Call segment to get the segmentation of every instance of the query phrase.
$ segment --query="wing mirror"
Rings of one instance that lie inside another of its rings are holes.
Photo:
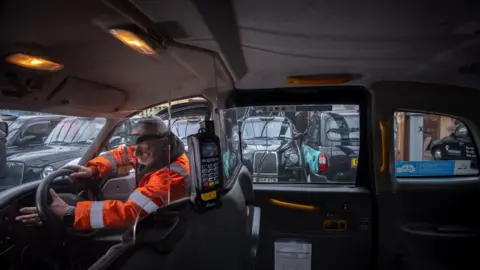
[[[8,133],[8,124],[5,122],[0,122],[0,140],[4,140],[7,137]]]

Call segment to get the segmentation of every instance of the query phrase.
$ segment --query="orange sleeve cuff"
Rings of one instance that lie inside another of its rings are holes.
[[[77,204],[75,208],[75,218],[73,228],[77,230],[87,230],[91,229],[90,220],[90,209],[93,202],[94,201],[79,201],[81,202],[77,202]]]
[[[89,165],[86,167],[92,169],[93,177],[96,178],[94,177],[98,176],[99,172],[97,167],[93,165]]]

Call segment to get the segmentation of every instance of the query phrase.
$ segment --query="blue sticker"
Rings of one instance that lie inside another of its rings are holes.
[[[402,161],[396,162],[395,172],[396,176],[449,176],[454,175],[455,161],[451,160],[446,161]]]

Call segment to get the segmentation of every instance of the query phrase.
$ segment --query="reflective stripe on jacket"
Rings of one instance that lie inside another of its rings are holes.
[[[136,160],[134,154],[134,148],[123,145],[121,145],[113,150],[107,152],[89,161],[86,166],[92,168],[98,172],[98,178],[104,178],[108,176],[113,177],[117,175],[119,167],[127,165],[135,165]]]
[[[84,230],[104,228],[128,228],[133,225],[138,215],[143,216],[153,212],[168,202],[183,198],[187,195],[187,188],[186,184],[189,180],[189,162],[187,157],[184,152],[178,159],[169,166],[152,173],[145,175],[141,180],[137,189],[131,194],[126,202],[116,200],[96,201],[86,201],[78,202],[76,206],[74,228],[78,230]],[[102,163],[103,168],[99,169],[99,173],[107,174],[111,172],[106,164],[98,157],[91,161]],[[111,155],[115,158],[117,156]]]

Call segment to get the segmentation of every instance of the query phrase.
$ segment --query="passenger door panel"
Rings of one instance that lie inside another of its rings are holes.
[[[479,201],[480,179],[478,175],[471,176],[417,177],[397,177],[395,168],[396,154],[391,152],[394,148],[393,116],[396,111],[421,112],[442,115],[450,115],[466,123],[478,148],[480,140],[480,109],[476,101],[480,99],[478,90],[449,86],[407,82],[382,82],[374,85],[376,99],[383,102],[376,102],[374,110],[377,123],[382,122],[389,124],[388,134],[382,135],[379,128],[375,128],[373,136],[376,179],[378,222],[377,262],[380,269],[454,269],[471,268],[473,263],[478,268],[477,254],[480,247],[479,234],[480,222],[477,217]],[[382,153],[383,147],[388,147],[390,154],[387,158]],[[392,91],[398,97],[410,97],[408,98],[391,98]],[[434,102],[427,102],[432,96],[436,97]],[[454,160],[452,156],[447,158]]]
[[[379,236],[380,266],[395,265],[397,269],[433,269],[456,269],[469,265],[475,257],[476,250],[478,250],[478,221],[472,214],[478,203],[477,197],[479,190],[478,184],[474,183],[457,184],[459,183],[441,184],[404,183],[399,184],[396,194],[391,196],[380,196],[378,201],[379,209]],[[439,182],[444,181],[438,178]]]
[[[117,200],[126,201],[131,193],[135,190],[136,186],[135,174],[136,173],[132,172],[127,175],[110,179],[103,185],[102,189],[105,199],[110,200]]]
[[[302,185],[282,186],[272,186],[259,184],[254,186],[256,204],[262,209],[260,236],[260,245],[257,257],[257,269],[274,269],[275,255],[275,242],[284,240],[310,243],[312,248],[311,261],[312,265],[311,269],[330,269],[333,265],[337,269],[367,269],[371,260],[372,237],[370,220],[372,216],[371,207],[371,195],[367,189],[351,187],[319,187]],[[324,223],[329,220],[345,221],[345,229],[332,230],[332,228],[324,228]],[[317,207],[314,211],[307,211],[289,208],[288,203],[298,204]],[[272,199],[285,203],[286,207],[272,203]]]

